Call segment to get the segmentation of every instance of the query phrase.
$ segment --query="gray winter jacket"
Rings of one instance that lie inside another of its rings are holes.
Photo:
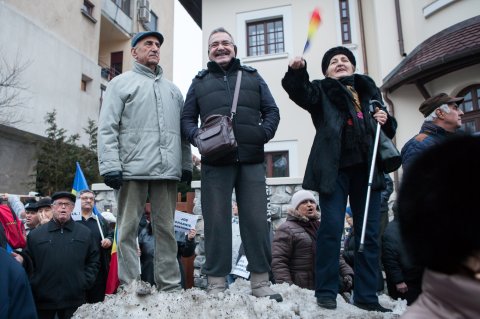
[[[114,171],[122,171],[124,180],[155,180],[159,179],[180,180],[183,170],[192,170],[191,150],[188,141],[181,139],[180,118],[183,106],[183,97],[180,91],[174,84],[163,77],[163,71],[159,65],[155,71],[134,61],[133,70],[124,73],[116,77],[108,84],[99,118],[98,133],[98,147],[99,169],[101,175]]]

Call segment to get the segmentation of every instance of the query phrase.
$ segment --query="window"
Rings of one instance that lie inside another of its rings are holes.
[[[82,91],[86,92],[88,87],[88,83],[92,81],[92,78],[91,78],[84,74],[83,73],[81,79],[81,83],[80,87],[81,91]]]
[[[233,34],[235,42],[238,48],[237,57],[241,59],[243,63],[280,59],[288,59],[289,53],[293,55],[293,29],[291,5],[283,6],[245,12],[236,13],[236,26],[237,34]]]
[[[82,10],[85,13],[91,16],[93,16],[93,12],[94,4],[87,0],[84,0]]]
[[[110,73],[110,80],[112,79],[123,72],[123,51],[118,51],[120,52],[115,52],[111,53]]]
[[[100,102],[99,109],[100,111],[103,103],[103,99],[106,88],[106,85],[102,84],[100,86],[101,93],[100,91]]]
[[[290,177],[289,170],[288,151],[281,151],[277,152],[265,152],[266,177]]]
[[[284,44],[284,37],[283,18],[277,18],[273,19],[247,23],[247,36],[248,56],[255,56],[269,54],[282,53],[285,51]]]
[[[87,83],[86,81],[82,79],[81,82],[81,91],[86,91]]]
[[[352,43],[351,35],[350,18],[349,5],[348,0],[339,0],[340,12],[340,22],[341,26],[342,42],[343,44],[347,44]]]
[[[150,22],[144,24],[145,28],[150,31],[157,31],[158,17],[153,11],[150,11]]]
[[[94,4],[88,0],[84,0],[83,3],[82,9],[81,10],[82,14],[90,20],[95,23],[96,21],[96,20],[93,16],[93,14]]]
[[[130,0],[112,0],[116,5],[118,7],[128,16],[131,17],[130,12]]]
[[[464,102],[461,104],[459,106],[465,114],[462,117],[462,128],[465,132],[469,133],[480,132],[480,84],[476,84],[465,88],[458,93],[457,96],[464,97]]]

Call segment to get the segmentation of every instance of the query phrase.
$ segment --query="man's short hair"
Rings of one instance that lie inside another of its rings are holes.
[[[87,189],[83,189],[85,190],[81,190],[79,193],[80,198],[82,195],[86,193],[90,193],[94,195],[95,197],[95,193],[91,190]]]
[[[218,33],[227,33],[230,37],[232,39],[232,43],[234,43],[234,41],[233,37],[230,32],[229,32],[223,27],[219,27],[213,30],[212,31],[209,36],[208,41],[209,41],[212,35]]]

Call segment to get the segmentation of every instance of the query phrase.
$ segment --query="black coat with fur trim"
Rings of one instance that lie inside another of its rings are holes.
[[[334,190],[339,168],[342,145],[342,133],[349,117],[355,119],[352,99],[348,90],[340,81],[330,78],[310,82],[308,73],[306,68],[295,70],[289,67],[282,81],[282,85],[292,101],[310,113],[316,132],[306,169],[302,187],[325,194],[331,194]],[[369,114],[369,101],[373,99],[383,103],[380,91],[373,80],[366,75],[354,74],[354,86],[359,96],[363,114],[371,120],[365,121],[369,144],[368,158],[370,158],[373,151],[373,142],[375,134],[376,122]],[[396,128],[396,120],[389,115],[386,123],[381,126],[385,134],[392,139],[395,134]],[[384,188],[383,173],[376,167],[372,188],[374,190],[380,190]]]

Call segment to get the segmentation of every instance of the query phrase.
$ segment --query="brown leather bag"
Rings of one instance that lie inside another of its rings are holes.
[[[232,124],[236,111],[240,86],[241,81],[242,71],[238,70],[237,78],[231,110],[231,115],[229,116],[218,114],[214,114],[207,117],[203,122],[195,139],[197,147],[201,155],[211,160],[217,159],[237,149],[237,145]]]

